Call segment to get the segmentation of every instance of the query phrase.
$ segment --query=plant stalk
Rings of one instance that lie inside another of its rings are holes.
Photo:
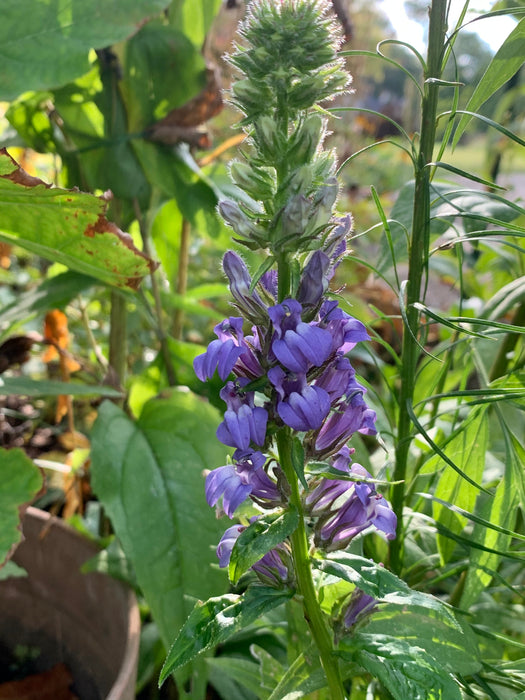
[[[187,290],[189,258],[190,234],[191,226],[189,220],[183,219],[181,231],[177,283],[176,291],[182,298]],[[175,312],[173,327],[173,337],[181,341],[184,321],[184,312],[183,308],[177,308]]]
[[[320,659],[327,679],[331,700],[345,700],[345,694],[340,675],[338,661],[333,652],[332,636],[326,620],[319,604],[313,581],[308,550],[308,542],[300,493],[298,479],[293,466],[291,452],[291,436],[289,430],[284,428],[277,432],[277,443],[280,463],[291,489],[290,503],[296,508],[299,514],[299,523],[297,528],[291,535],[291,541],[295,574],[299,592],[302,598],[304,615],[319,653]]]
[[[413,399],[417,366],[420,355],[419,339],[420,315],[414,304],[420,300],[423,273],[427,266],[429,247],[430,223],[430,169],[435,141],[437,108],[439,84],[433,81],[441,77],[445,41],[447,0],[433,0],[430,11],[428,53],[422,104],[422,118],[419,150],[416,167],[412,233],[410,243],[408,277],[405,296],[406,316],[402,343],[399,409],[397,441],[393,479],[396,483],[392,488],[392,505],[398,519],[398,535],[390,544],[390,563],[393,570],[399,574],[403,563],[403,523],[402,519],[405,496],[405,484],[410,446],[412,439],[412,422],[408,411]]]

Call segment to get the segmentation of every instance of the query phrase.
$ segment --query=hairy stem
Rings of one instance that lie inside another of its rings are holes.
[[[422,117],[420,143],[415,175],[415,190],[412,229],[409,254],[409,266],[405,297],[406,315],[402,346],[402,362],[397,441],[393,480],[397,483],[392,487],[392,505],[398,519],[398,537],[390,543],[390,559],[393,570],[399,572],[402,567],[403,527],[402,515],[405,498],[405,484],[410,446],[413,437],[409,406],[413,400],[417,364],[420,356],[420,347],[418,341],[420,318],[419,312],[414,305],[420,299],[423,273],[427,266],[429,243],[430,219],[430,167],[435,141],[437,106],[439,85],[436,81],[441,77],[446,27],[446,0],[433,0],[430,11],[428,56],[422,103]]]
[[[290,503],[296,508],[299,514],[299,523],[297,528],[291,536],[291,540],[295,573],[299,592],[302,598],[304,615],[319,653],[320,659],[327,678],[331,700],[345,700],[345,695],[339,671],[338,661],[333,652],[332,636],[328,624],[319,604],[313,581],[308,550],[308,542],[300,493],[298,479],[293,466],[291,454],[291,437],[289,429],[281,429],[277,435],[277,441],[280,464],[291,487]]]

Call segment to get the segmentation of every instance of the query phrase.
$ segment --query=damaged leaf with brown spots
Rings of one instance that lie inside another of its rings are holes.
[[[99,197],[75,190],[69,190],[53,187],[39,179],[29,175],[18,165],[5,149],[0,149],[0,240],[9,243],[14,243],[49,260],[62,263],[72,269],[91,276],[114,286],[137,289],[142,278],[156,268],[157,264],[135,247],[129,234],[123,232],[113,223],[107,220],[106,215],[110,193]]]

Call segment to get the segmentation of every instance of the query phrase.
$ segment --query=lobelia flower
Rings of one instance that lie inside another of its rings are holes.
[[[239,317],[230,317],[214,327],[214,332],[219,338],[211,342],[205,352],[194,359],[194,369],[197,376],[201,381],[212,378],[217,368],[219,376],[223,382],[232,371],[237,361],[242,354],[246,353],[249,349],[245,342],[242,329],[243,319]]]
[[[256,291],[251,292],[250,288],[252,281],[251,277],[245,264],[241,257],[231,250],[225,253],[222,263],[224,271],[229,281],[229,288],[239,310],[254,322],[261,323],[267,320],[267,308]]]
[[[259,502],[266,501],[273,507],[281,502],[281,494],[275,483],[269,477],[263,468],[267,458],[259,451],[248,451],[236,450],[233,456],[234,463],[217,468],[210,472],[206,478],[205,490],[207,503],[213,507],[222,496],[224,511],[228,517],[232,518],[234,512],[241,503],[251,496]]]
[[[335,452],[350,439],[356,431],[370,436],[377,433],[375,426],[376,415],[373,410],[368,408],[363,398],[364,389],[356,381],[357,388],[354,388],[352,380],[344,396],[336,402],[335,409],[328,417],[319,430],[314,440],[314,449],[318,457],[326,456]]]
[[[293,429],[299,431],[307,431],[319,428],[330,411],[330,397],[324,389],[316,386],[309,386],[306,381],[306,375],[302,374],[286,373],[281,367],[275,366],[268,371],[268,378],[278,392],[280,399],[277,403],[277,412],[284,423]]]
[[[338,307],[338,301],[330,300],[326,300],[321,307],[320,314],[319,327],[325,329],[331,334],[332,340],[332,350],[344,354],[350,352],[358,342],[370,340],[369,336],[363,323],[348,314]]]
[[[314,527],[314,541],[317,546],[329,551],[344,549],[354,537],[372,526],[387,539],[393,539],[396,533],[397,519],[386,499],[377,493],[369,483],[336,480],[323,479],[315,489],[307,496],[306,505],[310,513],[319,517]],[[349,471],[352,476],[370,479],[370,475],[360,464],[353,464]]]
[[[376,598],[365,593],[360,588],[355,588],[351,595],[350,599],[345,607],[341,616],[341,620],[343,627],[347,630],[351,628],[355,623],[361,620],[373,612],[377,604]]]
[[[217,437],[223,444],[243,450],[248,450],[252,442],[258,446],[263,446],[266,438],[266,429],[268,418],[268,412],[263,408],[254,406],[254,392],[244,392],[242,387],[249,383],[249,379],[239,379],[235,382],[227,382],[221,391],[220,396],[227,404],[223,422],[219,426],[216,433]]]
[[[291,585],[293,580],[293,568],[291,551],[289,546],[286,542],[282,542],[261,557],[251,568],[263,582],[269,585],[281,588],[284,585]],[[219,559],[219,567],[224,568],[228,567],[235,542],[246,527],[241,525],[236,525],[227,529],[220,541],[216,551]],[[255,516],[249,520],[253,522],[258,518]]]
[[[269,308],[268,312],[275,332],[271,347],[273,354],[282,365],[293,372],[305,372],[312,366],[321,366],[328,358],[332,349],[332,338],[329,332],[317,326],[303,322],[301,318],[302,305],[295,299],[287,299],[282,303]]]

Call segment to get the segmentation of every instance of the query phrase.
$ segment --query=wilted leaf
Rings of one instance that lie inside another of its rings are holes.
[[[28,336],[14,336],[4,341],[0,346],[0,374],[13,365],[20,365],[28,361],[30,357],[30,351],[34,343],[34,339]]]
[[[117,286],[137,288],[142,278],[156,267],[155,263],[133,246],[130,236],[106,219],[107,197],[96,197],[91,194],[51,187],[39,179],[29,176],[11,157],[5,149],[0,149],[0,240],[14,243],[54,262],[61,262],[70,268]]]

